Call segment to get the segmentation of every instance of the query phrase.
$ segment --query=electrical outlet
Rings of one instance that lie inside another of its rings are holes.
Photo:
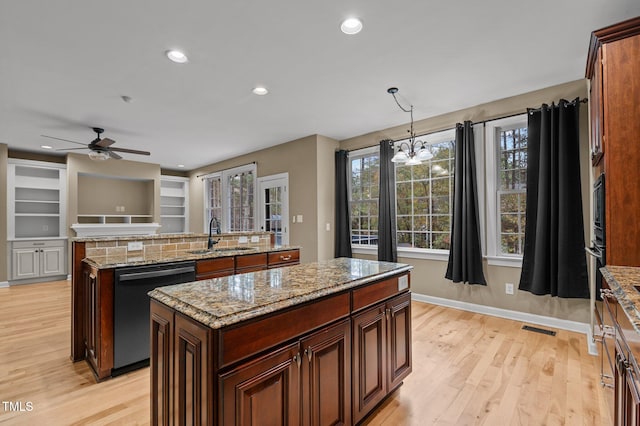
[[[240,244],[247,243],[248,241],[248,237],[246,236],[240,236],[238,239],[238,243]]]
[[[140,241],[137,241],[133,242],[128,242],[127,245],[127,251],[139,251],[143,250],[143,243]]]
[[[331,229],[331,225],[330,223],[326,223],[326,231],[330,231]]]
[[[514,293],[514,284],[512,283],[505,283],[505,293],[509,295],[513,295]]]
[[[260,241],[260,237],[258,236],[251,236],[251,243],[258,243]]]

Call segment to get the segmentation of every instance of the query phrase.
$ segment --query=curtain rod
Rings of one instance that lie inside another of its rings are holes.
[[[523,112],[519,112],[511,114],[489,119],[478,121],[472,121],[472,124],[483,124],[489,122],[517,116],[529,113],[540,111],[541,107],[537,108],[528,108]],[[422,137],[441,132],[448,130],[455,129],[455,126],[442,129],[416,135],[416,138]],[[580,98],[578,97],[572,101],[568,102],[567,101],[567,105],[574,105],[577,103],[587,103],[589,99],[585,98]],[[346,150],[348,152],[380,146],[378,144],[361,147],[350,150]],[[395,140],[388,139],[394,142],[405,139],[407,138]]]
[[[212,171],[197,175],[196,178],[200,178],[209,175],[216,173],[220,173],[229,170],[246,166],[254,164],[258,164],[256,163],[258,162],[255,161],[248,163],[242,165],[231,167],[224,169]]]

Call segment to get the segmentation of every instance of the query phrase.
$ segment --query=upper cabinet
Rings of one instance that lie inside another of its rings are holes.
[[[160,210],[161,224],[160,233],[182,233],[188,231],[188,215],[189,193],[189,178],[169,176],[161,176]]]
[[[595,174],[605,172],[606,178],[605,211],[606,265],[640,266],[640,227],[636,224],[640,208],[640,119],[640,36],[640,16],[593,32],[591,38],[586,71],[586,76],[590,81],[591,140],[593,165],[597,167]]]
[[[66,167],[62,164],[10,159],[8,166],[8,240],[55,238],[66,238],[67,234],[66,225]]]

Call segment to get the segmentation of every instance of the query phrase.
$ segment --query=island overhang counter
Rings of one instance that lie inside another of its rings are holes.
[[[354,259],[339,258],[330,260],[158,288],[149,293],[151,300],[151,424],[253,424],[258,420],[276,424],[354,424],[359,422],[392,391],[398,387],[411,370],[410,265]]]

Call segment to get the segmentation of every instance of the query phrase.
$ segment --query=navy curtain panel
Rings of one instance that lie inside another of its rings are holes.
[[[395,165],[391,160],[394,155],[393,141],[389,140],[382,140],[380,143],[380,167],[379,174],[380,178],[379,189],[378,242],[378,260],[383,261],[397,262],[396,210],[395,169]]]
[[[348,165],[348,152],[344,150],[340,150],[335,153],[335,214],[335,247],[334,251],[335,257],[352,257],[351,242],[350,215],[350,209],[348,191],[349,186],[347,173]]]
[[[579,135],[579,100],[572,102],[561,100],[558,105],[544,106],[539,110],[529,111],[528,122],[526,218],[523,260],[519,289],[538,295],[549,295],[567,298],[588,298],[589,294],[584,237],[584,231],[580,176]]]
[[[447,270],[444,278],[457,282],[486,285],[485,279],[482,267],[482,253],[481,249],[476,174],[476,166],[473,128],[470,120],[456,126],[454,188],[452,213],[451,242]]]

